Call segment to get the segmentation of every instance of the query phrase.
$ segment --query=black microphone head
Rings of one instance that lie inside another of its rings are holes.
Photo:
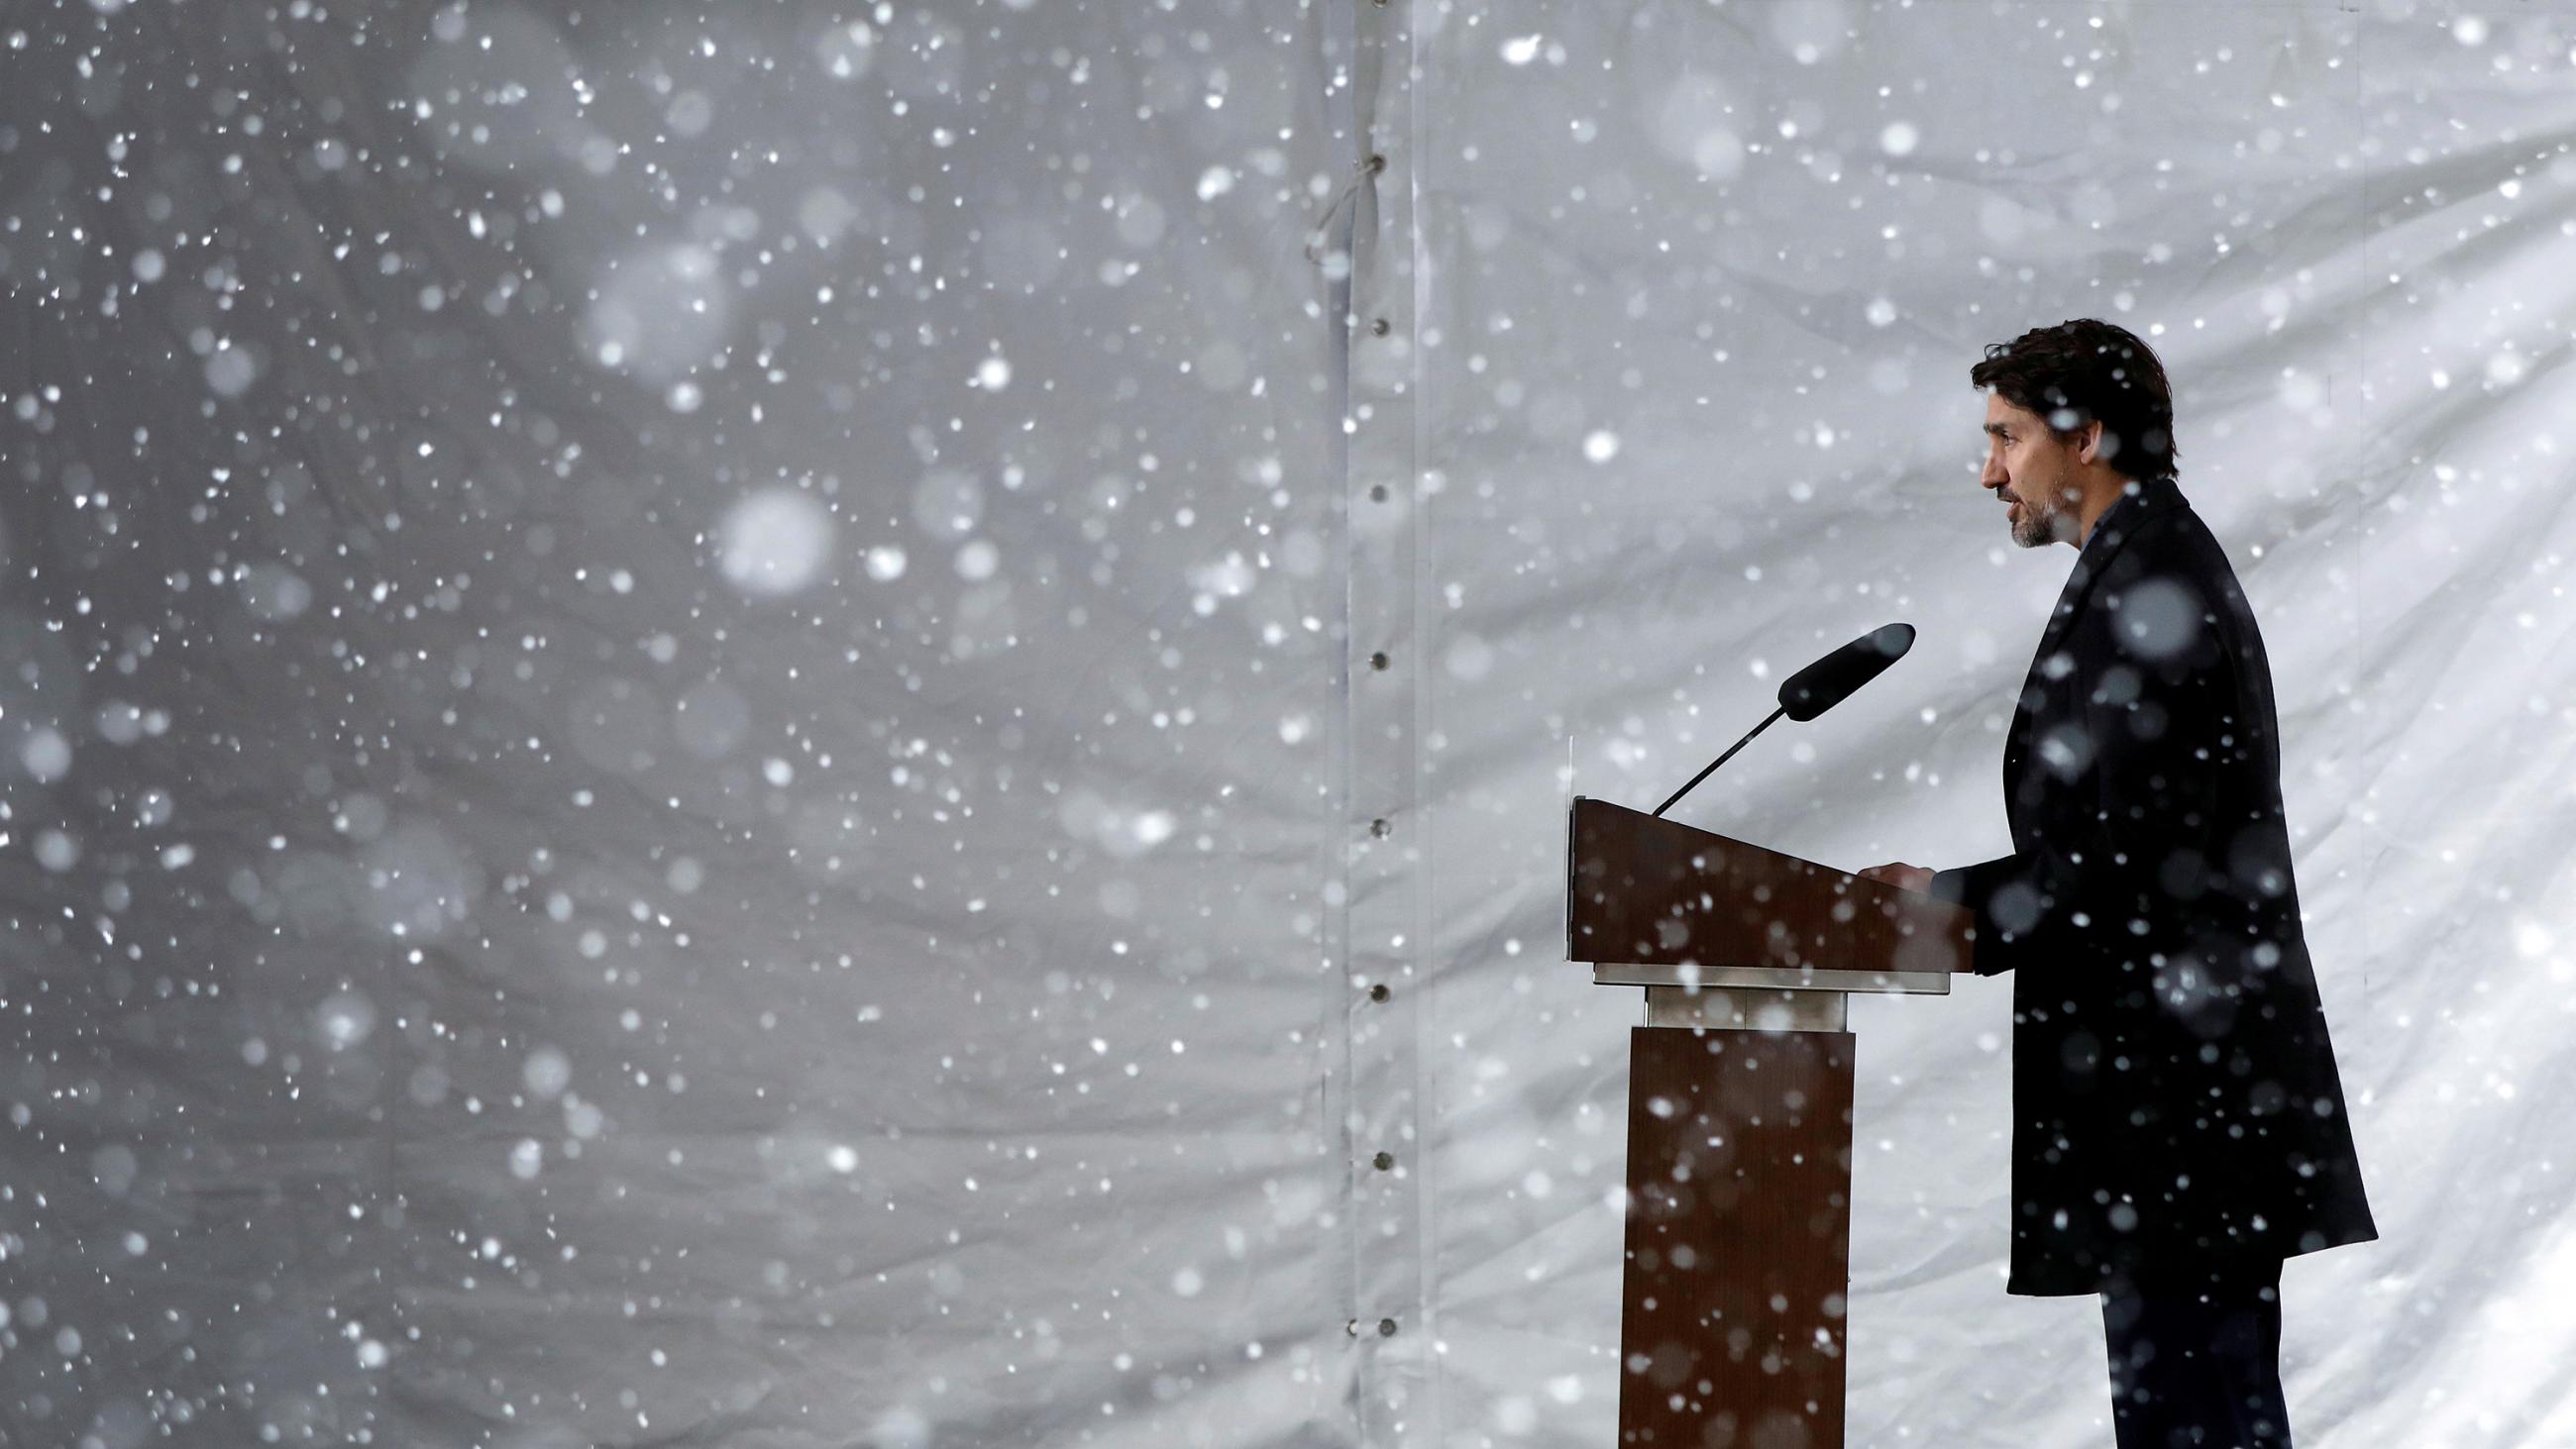
[[[1788,718],[1802,722],[1813,719],[1870,681],[1909,650],[1916,634],[1912,625],[1900,622],[1888,624],[1860,637],[1808,665],[1781,683],[1777,701]]]

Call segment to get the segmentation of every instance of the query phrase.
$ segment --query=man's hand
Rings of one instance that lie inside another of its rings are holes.
[[[1860,878],[1910,891],[1919,892],[1927,890],[1935,871],[1928,868],[1899,863],[1890,863],[1871,867],[1857,873]]]

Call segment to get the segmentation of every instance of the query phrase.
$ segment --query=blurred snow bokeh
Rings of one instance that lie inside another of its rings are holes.
[[[1898,617],[1923,646],[1852,704],[1749,749],[1675,814],[1840,866],[1980,860],[2004,848],[1996,769],[2011,698],[2072,552],[2015,550],[1976,485],[1977,349],[2034,325],[2099,314],[2148,336],[2173,372],[2191,496],[2252,591],[2277,675],[2298,873],[2383,1242],[2292,1262],[2284,1359],[2297,1429],[2371,1443],[2540,1443],[2571,1433],[2570,1192],[2558,1152],[2569,956],[2563,478],[2570,17],[2414,4],[1929,6],[1820,0],[1714,7],[915,7],[179,6],[94,2],[0,20],[0,860],[10,943],[0,982],[0,1442],[913,1445],[1603,1443],[1615,1420],[1626,1035],[1639,1004],[1560,961],[1564,795],[1655,801],[1764,714],[1781,672]],[[2003,1298],[2006,984],[1965,982],[1949,1000],[1862,1001],[1852,1311],[1854,1443],[2108,1442],[2095,1302]],[[1389,167],[1352,188],[1366,117]]]

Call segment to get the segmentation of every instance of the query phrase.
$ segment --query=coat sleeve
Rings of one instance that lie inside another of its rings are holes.
[[[2076,712],[2035,743],[2031,775],[2060,798],[2039,816],[2025,847],[2005,856],[1936,872],[1926,893],[1970,910],[1977,933],[1972,968],[1978,975],[1998,975],[2035,959],[2065,959],[2089,947],[2111,944],[2171,892],[2163,873],[2196,871],[2219,856],[2221,774],[2242,750],[2246,725],[2234,667],[2200,588],[2172,575],[2154,575],[2134,585],[2086,626],[2076,657],[2093,663],[2079,682]]]
[[[1991,976],[2011,969],[2019,962],[2034,902],[2016,894],[2004,894],[2002,904],[2020,930],[2005,925],[1997,914],[1998,896],[2008,885],[2016,892],[2028,892],[2033,863],[2017,852],[1967,866],[1936,871],[1926,891],[1935,898],[1969,909],[1976,933],[1971,965],[1975,974]]]

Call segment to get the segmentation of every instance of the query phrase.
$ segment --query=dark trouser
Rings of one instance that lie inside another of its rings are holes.
[[[2291,1442],[2279,1367],[2282,1320],[2279,1292],[2280,1260],[2270,1259],[2245,1267],[2107,1288],[2102,1293],[2118,1449],[2287,1449]]]

